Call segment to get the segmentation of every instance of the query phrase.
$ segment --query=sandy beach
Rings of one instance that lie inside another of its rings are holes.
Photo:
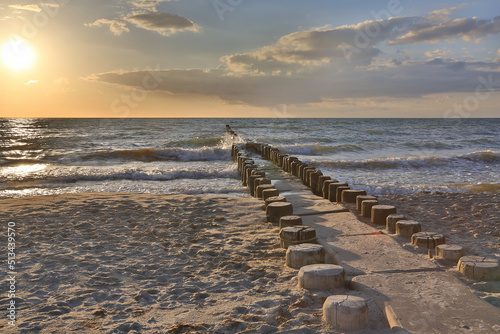
[[[297,271],[284,266],[285,251],[278,247],[277,227],[263,222],[262,202],[251,198],[214,196],[166,195],[119,193],[82,193],[2,200],[1,222],[16,222],[18,268],[16,292],[18,306],[16,324],[20,333],[137,333],[141,332],[152,333],[343,333],[322,325],[322,305],[329,292],[312,292],[297,288]],[[485,254],[498,257],[499,229],[498,194],[416,194],[386,196],[380,200],[397,205],[398,211],[420,219],[425,229],[445,233],[449,240],[464,245],[468,254]],[[387,324],[372,319],[364,332],[382,333],[387,330]],[[496,286],[490,282],[482,296],[493,303],[500,297],[490,290]],[[0,321],[1,330],[9,330],[8,319],[4,316]],[[6,294],[2,293],[0,301],[2,308],[8,304]]]
[[[297,271],[284,267],[285,251],[277,247],[277,228],[262,222],[264,217],[260,201],[249,198],[173,195],[83,193],[74,194],[2,200],[2,222],[15,221],[18,236],[17,313],[16,327],[22,333],[140,333],[199,333],[282,332],[321,333],[325,331],[321,325],[321,307],[326,293],[312,293],[297,288]],[[0,324],[2,331],[9,329],[8,318],[2,317]],[[6,294],[1,294],[2,309],[7,303]]]

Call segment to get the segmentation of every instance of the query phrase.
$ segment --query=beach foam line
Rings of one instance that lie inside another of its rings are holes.
[[[120,184],[114,185],[110,184],[105,187],[101,187],[95,184],[89,184],[69,189],[34,187],[27,188],[7,189],[0,191],[0,199],[6,199],[27,197],[40,196],[49,196],[69,194],[87,193],[92,192],[98,193],[111,192],[118,193],[120,192],[134,194],[150,194],[187,195],[205,195],[210,196],[221,195],[231,197],[242,197],[242,187],[237,186],[229,187],[224,187],[191,185],[183,188],[178,185],[170,187],[162,187],[161,189],[128,184],[129,185]]]
[[[39,181],[50,182],[71,183],[79,181],[95,181],[118,180],[128,180],[165,181],[179,179],[200,179],[223,178],[232,178],[237,177],[237,170],[232,166],[222,169],[195,169],[163,170],[157,169],[151,170],[139,169],[111,170],[107,169],[103,170],[96,168],[84,168],[80,167],[70,168],[53,168],[47,170],[41,166],[36,169],[33,168],[33,173],[19,174],[9,174],[8,177],[4,177],[4,181],[11,182],[22,182]]]
[[[488,183],[466,184],[431,185],[420,185],[416,186],[406,185],[378,184],[356,184],[351,180],[347,179],[346,182],[353,185],[356,189],[363,190],[373,195],[402,194],[427,193],[433,194],[440,193],[478,193],[483,192],[496,193],[500,193],[500,183]]]

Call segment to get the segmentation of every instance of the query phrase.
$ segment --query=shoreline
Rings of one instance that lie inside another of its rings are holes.
[[[117,191],[112,190],[104,191],[89,189],[84,189],[73,191],[68,191],[64,188],[54,190],[51,188],[40,188],[39,192],[31,190],[28,186],[25,187],[21,184],[26,183],[30,185],[35,185],[42,180],[36,181],[5,181],[6,191],[15,191],[30,190],[29,194],[10,193],[8,194],[0,194],[0,200],[56,196],[77,194],[100,193],[118,194],[122,193],[126,194],[161,195],[168,195],[211,196],[218,196],[242,198],[246,198],[250,195],[242,185],[237,189],[209,192],[200,191],[180,192],[165,192],[160,189],[156,189],[156,191],[131,191],[127,190]],[[432,191],[424,190],[413,192],[402,192],[378,193],[369,187],[356,185],[358,189],[366,190],[368,194],[376,196],[380,198],[397,198],[409,196],[410,197],[434,197],[439,198],[451,196],[455,196],[459,197],[463,194],[466,198],[468,194],[479,198],[483,198],[488,201],[491,197],[494,200],[500,201],[500,184],[491,183],[489,184],[461,185],[461,188],[468,190],[454,191],[446,191],[436,190]],[[183,179],[173,179],[175,180],[159,181],[144,180],[144,182],[169,182],[174,181],[179,182]],[[198,181],[204,181],[202,178]]]

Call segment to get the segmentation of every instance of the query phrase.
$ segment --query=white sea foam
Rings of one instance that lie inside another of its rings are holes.
[[[210,167],[192,169],[194,168],[168,169],[120,168],[77,167],[65,168],[56,167],[39,169],[35,172],[31,173],[10,173],[3,177],[4,181],[27,182],[41,180],[48,182],[69,183],[81,181],[129,180],[165,181],[179,179],[199,179],[222,178],[238,178],[238,173],[235,165],[230,165],[224,168]]]

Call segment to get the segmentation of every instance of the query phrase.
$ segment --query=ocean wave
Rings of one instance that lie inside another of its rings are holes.
[[[480,151],[458,156],[459,158],[471,161],[477,162],[496,163],[500,163],[500,151],[495,151],[490,150],[486,151]]]
[[[244,137],[229,135],[231,134],[226,133],[225,136],[222,137],[220,142],[217,147],[224,149],[231,149],[232,145],[235,144],[239,144],[247,142],[242,138]]]
[[[368,194],[375,195],[398,194],[427,193],[481,193],[485,192],[492,193],[500,193],[500,184],[496,183],[479,183],[477,184],[461,184],[439,185],[390,185],[386,184],[372,185],[356,185],[355,189],[365,190]]]
[[[231,160],[230,151],[224,148],[214,147],[188,148],[172,147],[174,148],[150,148],[131,150],[99,151],[88,153],[79,154],[77,157],[82,160],[96,160],[117,159],[134,160],[146,162],[159,161],[204,161],[227,160]]]
[[[440,157],[434,156],[418,157],[396,158],[369,159],[363,160],[351,160],[329,161],[316,161],[319,165],[329,166],[340,169],[366,169],[370,170],[375,169],[386,169],[409,168],[421,168],[437,166],[447,166],[462,162],[470,162],[486,164],[496,164],[500,163],[500,152],[496,151],[479,151],[466,154],[449,157]]]
[[[126,169],[122,170],[83,168],[79,167],[71,168],[59,168],[45,169],[41,168],[30,173],[6,173],[0,177],[5,182],[16,183],[9,186],[17,187],[23,186],[23,183],[29,183],[35,181],[42,181],[46,183],[74,183],[80,181],[107,181],[124,180],[147,181],[167,181],[179,179],[205,179],[228,178],[238,178],[238,173],[236,167],[232,165],[230,167],[222,169],[209,168],[202,170],[187,169],[171,170],[162,170]]]
[[[468,191],[464,189],[459,189],[452,186],[442,185],[433,186],[425,185],[358,185],[355,189],[365,190],[368,194],[373,195],[401,194],[426,193],[456,193],[458,192],[463,193]]]
[[[364,151],[363,147],[359,145],[349,144],[345,144],[333,146],[325,146],[318,143],[314,143],[310,144],[303,144],[285,145],[280,147],[283,151],[289,154],[317,155],[320,155],[324,153],[351,152]]]
[[[384,134],[387,132],[383,130],[370,129],[366,129],[368,130],[363,131],[370,134]]]
[[[15,158],[15,159],[0,157],[0,167],[13,167],[21,165],[26,165],[35,164],[41,162],[42,159],[32,158]]]
[[[64,153],[53,151],[49,153],[42,150],[0,150],[0,166],[16,165],[22,163],[39,162],[43,160],[52,161],[56,161],[60,163],[73,162],[92,161],[97,160],[101,162],[112,160],[124,160],[150,162],[155,161],[215,161],[220,160],[227,161],[231,160],[230,153],[231,144],[244,142],[243,138],[226,135],[221,137],[197,138],[182,140],[170,143],[172,147],[158,148],[139,148],[135,149],[131,148],[115,150],[98,150],[87,152],[71,152]],[[86,145],[88,148],[98,146],[94,143],[90,143]],[[131,146],[139,146],[142,144],[137,144],[131,143]]]
[[[431,141],[427,142],[408,142],[401,144],[404,146],[409,147],[415,149],[434,149],[438,150],[453,149],[461,146],[459,145],[454,145],[441,142]]]
[[[273,145],[279,146],[281,145],[285,145],[294,146],[292,145],[298,142],[302,142],[311,140],[311,138],[309,137],[299,137],[295,136],[295,137],[278,138],[272,137],[257,137],[253,139],[255,142],[266,143]]]
[[[477,144],[492,144],[497,143],[491,139],[487,138],[477,138],[475,139],[467,139],[461,140],[461,142]]]

